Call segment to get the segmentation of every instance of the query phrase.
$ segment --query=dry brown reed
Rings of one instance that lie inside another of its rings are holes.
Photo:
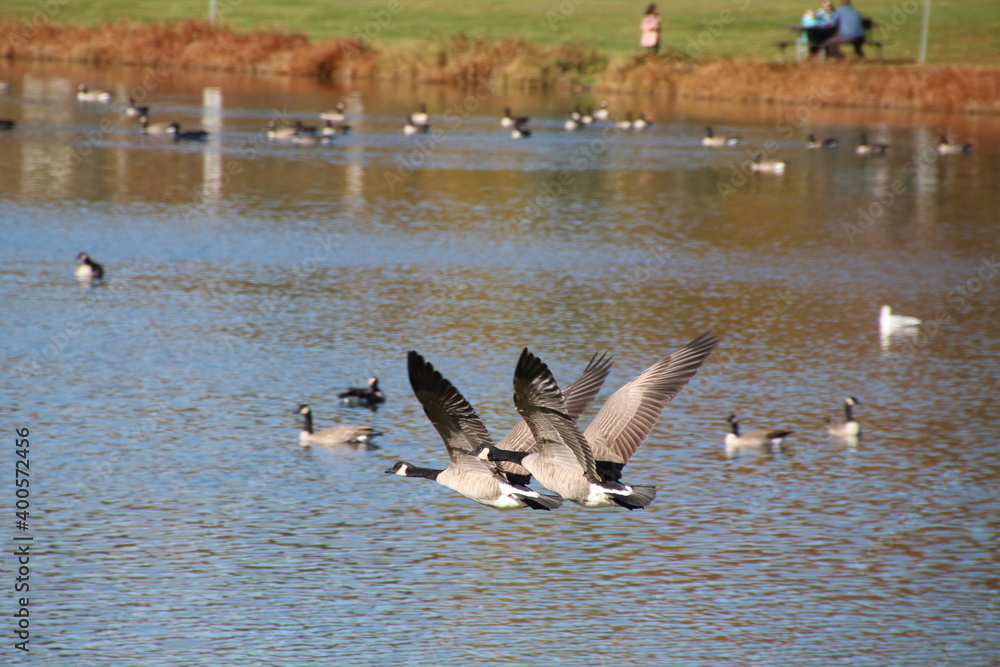
[[[378,51],[349,37],[311,43],[304,35],[269,31],[238,32],[230,28],[197,21],[142,24],[122,22],[92,27],[10,21],[0,24],[0,57],[112,64],[149,65],[190,69],[295,74],[330,79],[376,78],[470,86],[488,78],[494,85],[533,88],[556,87],[591,87],[608,92],[646,93],[666,98],[712,99],[764,103],[807,103],[828,106],[848,106],[1000,113],[1000,71],[999,67],[889,65],[861,62],[782,64],[730,60],[696,64],[680,57],[644,55],[610,62],[604,54],[580,43],[546,46],[513,39],[472,38],[463,34]]]
[[[27,28],[25,22],[9,21],[0,24],[0,56],[9,59],[52,60],[103,64],[145,65],[186,69],[298,74],[329,78],[356,78],[370,75],[378,59],[378,53],[352,39],[330,39],[312,44],[305,35],[272,31],[241,32],[199,21],[136,24],[127,22],[118,22],[95,27],[42,23]]]
[[[740,61],[716,61],[697,66],[645,57],[612,64],[598,83],[598,88],[613,92],[647,92],[659,96],[695,99],[712,99],[759,103],[807,103],[822,106],[846,106],[990,113],[1000,113],[1000,67],[960,66],[882,65],[869,62],[847,61],[835,63],[812,62],[790,65]]]

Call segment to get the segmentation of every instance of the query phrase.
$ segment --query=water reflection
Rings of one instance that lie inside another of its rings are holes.
[[[489,100],[394,190],[384,185],[415,144],[399,132],[399,111],[426,99],[436,112],[463,96],[393,87],[330,90],[304,80],[174,73],[149,96],[159,118],[213,130],[214,141],[189,147],[140,135],[134,121],[72,100],[76,80],[128,80],[135,73],[41,66],[12,71],[16,90],[0,99],[0,114],[24,125],[0,141],[3,238],[3,403],[41,435],[33,465],[46,480],[36,537],[46,539],[45,651],[82,664],[189,664],[193,661],[358,662],[476,664],[509,660],[512,645],[523,661],[572,666],[605,659],[610,646],[620,664],[655,665],[666,649],[684,664],[751,663],[766,655],[788,664],[819,664],[832,653],[865,665],[936,660],[988,665],[991,653],[974,619],[956,624],[955,608],[986,614],[995,595],[998,454],[993,403],[1000,350],[995,324],[1000,294],[985,267],[995,249],[1000,121],[893,112],[816,109],[808,129],[841,139],[842,150],[808,151],[803,136],[776,133],[784,110],[685,103],[655,108],[657,125],[592,148],[593,134],[562,132],[556,119],[591,93],[505,93]],[[382,472],[396,460],[439,461],[441,443],[409,389],[404,360],[409,348],[433,355],[497,435],[513,424],[511,373],[523,345],[538,351],[562,381],[599,349],[616,355],[609,388],[710,326],[724,341],[694,382],[677,397],[633,461],[634,478],[658,485],[658,499],[643,513],[586,511],[575,507],[523,516],[489,511],[436,485],[394,484]],[[346,98],[356,131],[324,147],[277,146],[257,139],[277,108],[305,118]],[[328,424],[363,420],[384,433],[376,451],[300,447],[287,409],[310,400]],[[775,138],[790,168],[781,179],[747,178],[723,198],[718,188],[748,156],[744,149],[703,150],[699,142],[708,121],[746,137],[748,149]],[[783,453],[725,458],[725,416],[737,409],[795,432]],[[875,314],[883,298],[925,318],[944,312],[939,329],[875,342]],[[831,438],[822,422],[849,395],[860,396],[864,444]],[[933,128],[950,124],[977,149],[908,170],[907,161],[933,146]],[[335,393],[375,373],[388,397],[378,412],[362,413],[337,404]],[[74,290],[70,257],[84,248],[108,266],[110,284],[99,292]],[[512,142],[496,121],[508,104],[539,121],[530,141]],[[885,158],[859,158],[850,148],[863,127],[894,145]],[[905,186],[870,224],[858,216],[899,179]],[[70,151],[88,140],[91,151],[77,164]],[[611,98],[611,108],[637,107],[633,99]]]

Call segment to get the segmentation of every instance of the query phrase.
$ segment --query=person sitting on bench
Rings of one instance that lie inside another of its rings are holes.
[[[834,12],[833,23],[838,30],[833,36],[825,40],[821,46],[825,49],[828,56],[840,59],[843,55],[838,47],[842,44],[852,44],[859,59],[864,57],[863,45],[865,41],[865,24],[867,20],[862,17],[858,10],[853,7],[850,0],[841,0],[841,6]]]

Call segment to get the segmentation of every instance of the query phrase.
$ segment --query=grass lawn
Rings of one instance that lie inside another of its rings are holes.
[[[460,5],[442,0],[217,0],[219,16],[234,27],[302,32],[314,39],[358,34],[369,37],[376,46],[388,46],[458,33],[504,38],[515,37],[540,43],[583,42],[616,54],[638,53],[638,23],[646,2],[627,5],[609,0],[498,0]],[[739,57],[773,60],[778,56],[772,41],[792,39],[794,35],[783,27],[797,24],[804,10],[819,5],[818,0],[702,0],[698,2],[659,2],[663,25],[663,45],[668,49],[691,53],[689,47],[700,39],[702,58]],[[932,0],[928,64],[1000,64],[1000,3],[995,0]],[[209,0],[94,0],[82,3],[65,0],[2,0],[0,20],[45,15],[47,7],[52,21],[93,25],[123,19],[145,21],[207,18]],[[887,36],[876,29],[873,38],[891,40],[884,56],[893,61],[915,61],[918,52],[924,0],[856,0],[857,8],[891,30]]]

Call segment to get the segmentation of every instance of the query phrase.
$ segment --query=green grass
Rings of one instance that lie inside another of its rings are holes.
[[[582,42],[618,55],[638,52],[638,21],[646,3],[638,2],[623,10],[622,3],[610,0],[503,0],[457,5],[449,0],[355,0],[334,2],[315,0],[218,0],[220,14],[227,23],[242,29],[275,29],[305,33],[311,38],[365,34],[378,46],[389,46],[459,33],[503,38],[514,37],[544,44]],[[773,60],[778,56],[772,41],[791,39],[794,34],[782,27],[796,24],[805,9],[818,5],[818,1],[768,0],[702,0],[698,2],[659,2],[663,23],[663,44],[667,49],[685,52],[692,38],[710,42],[701,55],[708,58],[733,57]],[[932,0],[931,29],[927,63],[932,64],[1000,64],[1000,4],[994,0]],[[87,3],[68,0],[2,0],[0,20],[35,16],[47,6],[55,9],[52,21],[93,25],[121,19],[145,21],[208,17],[208,0],[95,0]],[[918,53],[923,0],[856,0],[860,11],[889,26],[894,16],[903,19],[890,37],[885,58],[896,61],[914,61]],[[710,33],[709,22],[718,21],[726,9],[732,11],[732,19],[716,36]]]

